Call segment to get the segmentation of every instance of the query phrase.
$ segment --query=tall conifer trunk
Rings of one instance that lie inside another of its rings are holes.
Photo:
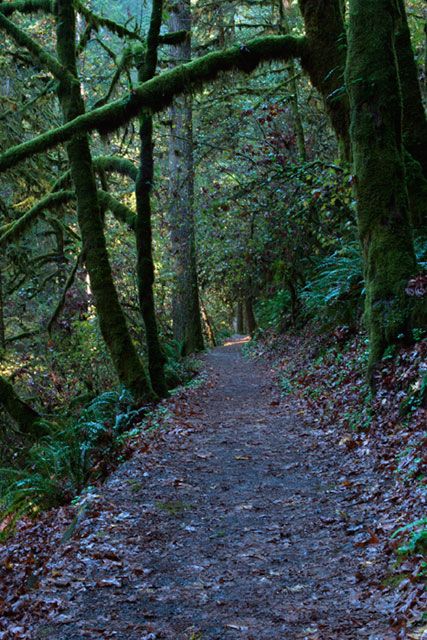
[[[406,149],[416,161],[420,163],[425,178],[427,178],[427,120],[423,106],[416,62],[414,58],[404,0],[397,0],[398,12],[396,23],[396,32],[395,45],[398,64],[399,77],[402,93],[403,121],[403,141]]]
[[[143,112],[139,117],[140,155],[140,162],[136,179],[135,190],[137,210],[136,226],[137,260],[137,273],[139,302],[145,326],[150,378],[155,392],[160,396],[166,396],[167,390],[164,373],[164,365],[165,359],[159,339],[153,290],[154,278],[154,267],[152,251],[152,223],[151,196],[154,173],[153,148],[153,118],[149,112]],[[156,74],[158,41],[162,20],[162,12],[163,4],[162,0],[154,0],[152,7],[152,12],[145,55],[138,69],[138,78],[140,82],[144,82],[152,78]]]
[[[73,137],[67,145],[67,153],[76,194],[78,220],[83,242],[83,252],[102,334],[108,348],[120,382],[128,388],[138,400],[150,396],[152,392],[144,370],[131,339],[113,280],[105,240],[88,137],[85,132]],[[84,113],[84,105],[77,76],[75,41],[75,14],[72,0],[57,0],[57,51],[59,60],[65,68],[76,77],[74,83],[64,79],[59,86],[59,97],[65,121],[69,121]]]
[[[170,212],[171,240],[175,271],[173,302],[173,328],[174,336],[182,345],[183,355],[204,349],[197,276],[193,202],[194,191],[193,143],[192,120],[192,99],[190,95],[185,95],[175,99],[170,111],[171,129],[169,148],[169,160],[170,182],[169,195],[171,203]],[[171,32],[184,29],[190,32],[191,26],[191,12],[189,0],[180,0],[172,5],[169,26]],[[171,47],[172,57],[178,65],[191,59],[191,41],[189,36],[185,42],[177,46]]]
[[[370,336],[370,369],[371,373],[388,345],[409,336],[411,328],[412,301],[405,293],[406,284],[416,269],[406,186],[401,132],[402,126],[402,108],[394,39],[397,15],[394,0],[350,0],[349,37],[346,78],[351,110],[351,133],[358,212],[358,225],[364,258],[366,293],[365,319]]]

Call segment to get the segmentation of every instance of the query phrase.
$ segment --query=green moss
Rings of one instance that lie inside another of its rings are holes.
[[[410,221],[401,135],[401,102],[394,44],[394,16],[392,0],[378,0],[375,5],[364,0],[350,0],[349,45],[346,78],[351,108],[351,133],[358,212],[358,224],[363,253],[366,295],[365,320],[370,335],[370,352],[369,369],[371,373],[387,346],[410,336],[413,301],[405,292],[408,279],[417,272]],[[365,25],[369,25],[369,33],[367,38]]]
[[[410,206],[410,216],[412,225],[416,234],[421,234],[426,232],[427,228],[427,180],[424,176],[420,163],[411,156],[409,152],[405,150],[404,157],[406,180]]]
[[[404,0],[396,0],[399,12],[396,18],[395,48],[398,65],[399,78],[402,94],[403,118],[402,122],[404,146],[411,155],[421,166],[425,179],[427,179],[427,120],[422,101],[421,92],[418,79],[418,70],[414,57]]]
[[[136,218],[136,214],[132,210],[122,203],[109,193],[102,190],[98,190],[98,199],[101,206],[110,211],[119,222],[128,225],[129,229],[135,230]]]
[[[108,18],[99,15],[93,12],[82,2],[75,0],[76,11],[85,17],[86,21],[92,24],[94,29],[97,30],[101,27],[103,27],[122,38],[126,38],[140,40],[142,39],[138,31],[131,31],[124,26]]]
[[[38,12],[51,13],[53,12],[53,4],[52,0],[17,0],[12,2],[2,3],[0,5],[0,13],[6,16],[9,16],[16,12],[25,13],[34,13]]]
[[[349,122],[350,122],[348,98],[344,85],[344,72],[346,57],[346,36],[343,15],[343,5],[342,0],[299,0],[299,4],[304,20],[307,42],[302,58],[302,66],[309,75],[312,83],[318,90],[324,99],[325,105],[338,139],[340,155],[346,160],[350,159]]]
[[[38,202],[28,211],[16,220],[0,228],[0,247],[12,241],[16,241],[23,233],[43,215],[45,211],[66,203],[75,198],[75,191],[59,191],[54,193],[49,194]]]
[[[165,34],[159,36],[159,44],[176,45],[183,43],[189,35],[189,31],[184,30],[177,31]]]
[[[140,401],[154,396],[152,390],[129,333],[114,283],[109,262],[98,198],[95,177],[87,135],[80,135],[72,138],[67,147],[67,152],[77,200],[77,215],[83,243],[83,254],[88,273],[93,294],[101,331],[120,381]],[[75,17],[72,3],[68,0],[57,0],[57,49],[59,60],[73,75],[77,75],[75,44]],[[61,82],[58,94],[65,121],[84,115],[84,107],[79,85],[75,83]]]
[[[130,160],[116,156],[98,156],[93,159],[93,163],[95,171],[102,170],[108,172],[118,173],[118,174],[129,177],[133,180],[136,180],[137,174],[137,169],[133,163]]]
[[[167,396],[167,389],[164,371],[165,357],[159,340],[153,288],[154,282],[154,264],[152,251],[151,194],[154,176],[153,165],[153,119],[150,113],[143,112],[139,117],[140,160],[135,183],[135,190],[137,213],[135,231],[137,250],[137,277],[139,302],[145,328],[150,378],[153,388],[159,396]],[[150,24],[147,39],[147,47],[143,63],[138,69],[138,81],[143,82],[153,77],[156,71],[159,40],[159,34],[162,22],[163,0],[153,0]]]
[[[289,36],[264,36],[250,41],[244,45],[237,45],[221,51],[210,53],[195,60],[163,73],[136,87],[134,91],[123,98],[87,113],[75,114],[73,118],[62,126],[51,130],[24,143],[14,146],[0,155],[0,171],[4,171],[29,157],[65,142],[78,133],[92,131],[97,129],[104,132],[114,131],[139,114],[143,107],[154,113],[162,110],[171,104],[174,96],[197,89],[218,77],[219,73],[235,70],[250,72],[263,62],[276,59],[285,60],[295,57],[299,58],[305,53],[306,39]]]
[[[57,59],[53,56],[33,39],[11,21],[0,11],[0,29],[4,30],[9,36],[13,38],[18,45],[27,49],[30,53],[40,64],[51,72],[57,79],[72,83],[76,81],[75,76],[68,71],[59,63]]]

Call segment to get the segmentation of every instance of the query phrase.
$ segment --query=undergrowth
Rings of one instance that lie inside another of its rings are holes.
[[[17,521],[24,516],[34,517],[41,511],[70,502],[88,486],[104,480],[116,466],[125,460],[132,450],[131,443],[141,436],[147,436],[162,425],[167,424],[168,410],[165,405],[135,407],[131,395],[124,389],[105,392],[90,401],[77,418],[69,415],[44,422],[49,433],[26,449],[20,459],[0,467],[0,538],[5,538],[12,532]],[[169,345],[167,353],[168,358],[167,373],[168,382],[175,387],[172,394],[180,388],[176,385],[195,386],[203,382],[203,376],[194,377],[199,363],[193,359],[182,360],[176,355],[180,345]]]

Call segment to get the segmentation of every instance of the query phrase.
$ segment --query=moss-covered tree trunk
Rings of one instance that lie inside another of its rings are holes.
[[[403,141],[406,149],[421,166],[425,177],[427,178],[427,120],[423,105],[418,77],[418,71],[412,48],[411,37],[405,7],[404,0],[397,0],[398,12],[396,23],[396,35],[395,44],[402,95],[403,117]]]
[[[20,431],[24,434],[33,437],[40,437],[46,433],[46,429],[43,424],[38,422],[41,416],[31,407],[19,398],[12,386],[3,376],[0,376],[0,403],[5,410],[12,418],[16,423]]]
[[[365,317],[370,339],[370,355],[369,368],[371,373],[388,345],[410,335],[412,310],[411,298],[406,295],[405,288],[409,278],[416,270],[405,177],[401,131],[402,108],[394,40],[397,15],[394,0],[350,0],[349,37],[346,78],[351,110],[351,133],[358,212],[358,224],[364,259],[366,295]]]
[[[151,195],[153,180],[153,119],[150,113],[143,112],[139,118],[140,154],[140,162],[136,179],[135,188],[137,211],[135,230],[137,247],[137,273],[139,302],[145,326],[150,378],[155,392],[160,396],[166,396],[167,390],[164,373],[165,358],[160,344],[156,316],[153,287],[154,283],[154,267],[152,251]],[[139,82],[145,82],[154,76],[157,64],[157,52],[159,36],[162,20],[162,12],[163,4],[162,0],[154,0],[152,7],[152,11],[146,51],[138,70],[138,76]]]
[[[343,4],[341,0],[299,0],[300,9],[304,20],[307,43],[301,60],[303,67],[308,73],[312,83],[322,96],[338,140],[341,158],[350,159],[349,116],[349,109],[348,98],[344,89],[344,72],[346,56],[346,36],[343,12]]]
[[[169,170],[170,222],[172,250],[175,268],[175,274],[173,298],[173,330],[175,339],[181,343],[184,355],[204,349],[197,277],[193,202],[194,180],[192,116],[192,99],[189,94],[175,99],[170,111],[171,129],[169,145]],[[191,28],[191,13],[189,0],[179,0],[172,5],[169,26],[170,31],[178,31],[183,29],[189,32]],[[191,59],[191,42],[189,36],[185,42],[177,46],[171,47],[172,58],[178,65]]]
[[[4,311],[4,300],[3,283],[2,262],[0,258],[0,355],[4,350],[6,346],[5,337],[5,332]]]
[[[414,56],[405,7],[403,0],[397,0],[398,14],[395,43],[402,97],[403,118],[402,122],[403,140],[405,151],[405,166],[411,217],[411,221],[417,233],[425,234],[427,226],[427,121],[422,99],[417,66]]]
[[[106,246],[88,137],[85,132],[73,137],[67,145],[67,150],[72,178],[76,192],[78,220],[83,242],[83,252],[102,334],[108,348],[120,382],[128,388],[138,400],[151,396],[152,392],[150,385],[131,339],[113,280]],[[72,0],[57,0],[57,51],[60,63],[76,78],[74,82],[62,81],[59,86],[59,97],[65,122],[84,114],[84,105],[77,76],[75,45],[75,16]]]

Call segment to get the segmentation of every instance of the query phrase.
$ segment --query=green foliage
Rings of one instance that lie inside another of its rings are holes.
[[[182,344],[178,341],[172,340],[164,343],[163,348],[167,359],[164,369],[167,387],[171,389],[187,382],[195,375],[197,363],[191,357],[183,358],[182,355]]]
[[[42,438],[28,450],[25,463],[20,469],[8,467],[0,469],[0,518],[6,526],[4,531],[9,532],[17,520],[24,515],[34,516],[42,509],[46,509],[70,501],[72,497],[80,493],[88,483],[101,479],[114,464],[121,447],[121,435],[128,430],[140,417],[142,410],[137,410],[132,407],[132,401],[128,393],[112,391],[102,394],[94,399],[83,411],[79,420],[64,419],[60,422],[49,425],[50,433]]]
[[[302,296],[308,315],[312,317],[317,317],[334,324],[343,324],[354,325],[357,315],[361,312],[363,283],[362,262],[358,243],[352,242],[320,261],[315,274],[303,290]]]
[[[411,388],[407,396],[401,404],[401,411],[404,415],[404,413],[409,413],[413,412],[422,407],[425,402],[427,398],[427,372],[425,372],[419,379]]]
[[[273,295],[265,299],[261,299],[257,304],[255,310],[258,323],[262,328],[273,327],[279,327],[285,313],[289,312],[290,304],[290,295],[288,290],[278,289]]]
[[[427,518],[421,518],[399,528],[393,533],[392,538],[403,538],[403,542],[398,549],[398,554],[405,556],[419,554],[425,554],[427,551]]]

